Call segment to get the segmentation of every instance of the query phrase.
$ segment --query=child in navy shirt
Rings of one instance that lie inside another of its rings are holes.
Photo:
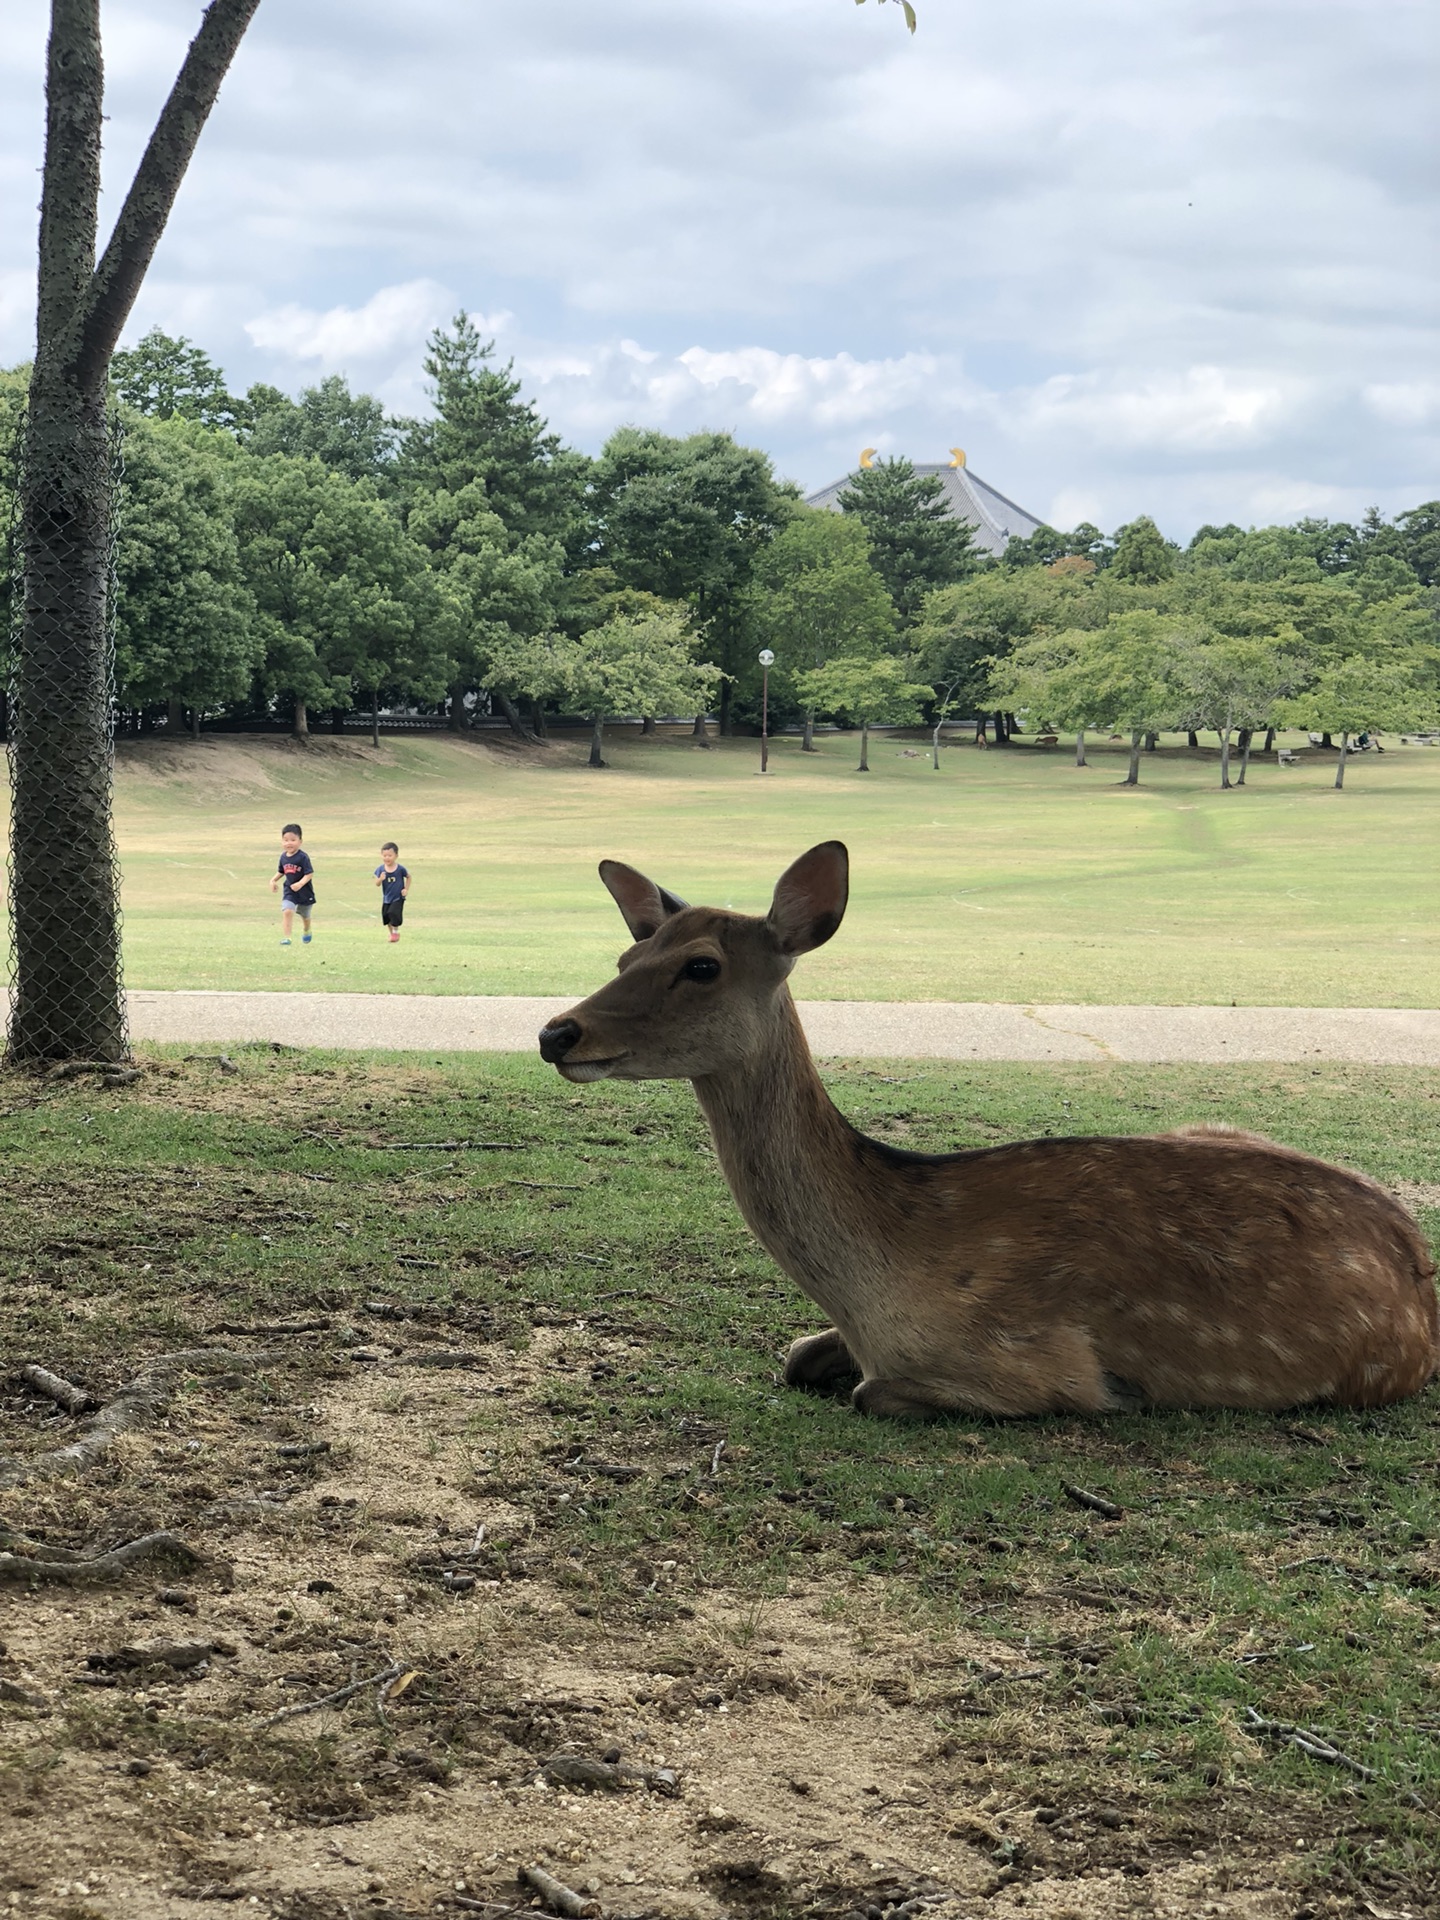
[[[382,925],[388,929],[391,943],[398,942],[403,921],[405,900],[409,889],[410,877],[406,868],[398,863],[398,848],[394,842],[387,842],[381,848],[382,864],[375,869],[374,878],[382,893]]]
[[[309,944],[312,939],[311,919],[315,905],[313,864],[301,845],[302,831],[298,824],[288,824],[282,830],[282,847],[277,872],[270,883],[272,892],[283,883],[282,904],[282,946],[291,944],[293,918],[298,912],[303,926],[302,943]]]

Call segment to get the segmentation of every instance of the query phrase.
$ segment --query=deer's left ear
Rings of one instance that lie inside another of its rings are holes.
[[[848,851],[843,843],[832,841],[819,844],[804,854],[783,874],[776,888],[767,923],[785,954],[797,954],[814,949],[832,937],[842,922],[848,899]]]
[[[634,939],[640,941],[650,938],[668,918],[684,909],[687,903],[626,864],[605,859],[599,866],[600,877],[617,904]]]

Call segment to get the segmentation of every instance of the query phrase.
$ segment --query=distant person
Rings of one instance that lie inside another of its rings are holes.
[[[282,902],[282,946],[291,944],[293,918],[298,912],[303,926],[302,943],[309,944],[312,939],[311,919],[315,905],[313,862],[303,848],[301,826],[291,823],[282,828],[282,847],[277,872],[270,883],[272,892],[283,883]]]
[[[375,883],[382,891],[382,925],[388,929],[391,944],[399,941],[410,880],[408,870],[398,861],[398,848],[394,842],[386,842],[381,849],[381,864],[374,872]]]

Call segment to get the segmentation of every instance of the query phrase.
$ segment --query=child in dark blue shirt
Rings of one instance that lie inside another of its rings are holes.
[[[398,942],[403,921],[405,900],[409,889],[410,877],[406,868],[398,863],[398,848],[394,842],[387,842],[381,847],[381,864],[374,872],[375,883],[382,891],[382,925],[388,929],[390,942]]]
[[[303,926],[302,944],[309,944],[312,939],[311,918],[316,904],[313,863],[301,845],[302,831],[300,825],[291,823],[282,828],[282,847],[277,872],[270,883],[272,892],[283,883],[282,904],[282,946],[291,944],[293,918],[298,912]]]

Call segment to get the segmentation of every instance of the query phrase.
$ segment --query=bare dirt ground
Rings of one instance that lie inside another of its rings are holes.
[[[208,1553],[204,1566],[93,1592],[15,1591],[4,1605],[7,1758],[0,1885],[12,1909],[65,1917],[195,1915],[198,1901],[235,1902],[293,1916],[516,1910],[535,1897],[517,1887],[517,1868],[538,1864],[603,1912],[707,1920],[722,1914],[1020,1914],[1079,1920],[1131,1914],[1289,1916],[1304,1911],[1287,1868],[1255,1843],[1156,1828],[1142,1806],[1107,1797],[1101,1764],[1106,1728],[1094,1723],[1095,1787],[1058,1806],[993,1788],[989,1760],[1052,1752],[1061,1732],[1027,1707],[1024,1656],[961,1630],[940,1640],[886,1608],[873,1575],[803,1581],[761,1603],[702,1588],[662,1548],[634,1565],[628,1603],[597,1618],[583,1561],[548,1550],[543,1512],[607,1481],[549,1456],[544,1403],[560,1372],[587,1370],[624,1344],[574,1325],[539,1333],[524,1355],[487,1347],[478,1367],[427,1367],[409,1335],[355,1348],[328,1383],[296,1334],[265,1395],[194,1381],[161,1431],[133,1436],[99,1475],[10,1500],[11,1510],[79,1534],[103,1508],[109,1538],[167,1522]],[[672,1476],[681,1498],[714,1499],[726,1471],[710,1431],[676,1435],[645,1471]],[[178,1639],[210,1644],[198,1666],[106,1667],[117,1647]],[[392,1681],[275,1725],[273,1715],[387,1670]],[[1073,1640],[1081,1662],[1098,1616],[1077,1607]],[[945,1732],[984,1717],[983,1744]]]

